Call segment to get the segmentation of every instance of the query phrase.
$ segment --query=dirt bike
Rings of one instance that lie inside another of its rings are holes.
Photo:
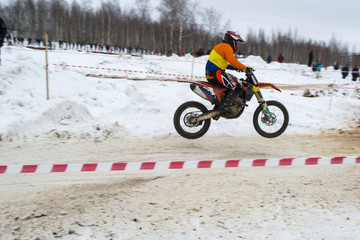
[[[287,128],[289,120],[289,116],[287,110],[284,105],[277,101],[265,101],[259,88],[267,87],[271,87],[276,90],[281,92],[281,90],[274,85],[269,83],[259,83],[252,70],[245,71],[246,79],[238,79],[233,76],[232,81],[237,81],[241,88],[236,97],[231,100],[228,111],[224,112],[218,110],[221,101],[229,90],[223,86],[208,82],[198,81],[190,84],[191,90],[204,99],[210,101],[214,106],[213,110],[209,110],[201,103],[193,101],[186,102],[179,106],[174,115],[173,121],[176,131],[185,138],[190,139],[194,139],[202,137],[208,130],[212,119],[217,120],[221,117],[228,119],[234,119],[241,116],[247,106],[246,102],[251,100],[254,94],[259,104],[253,115],[253,124],[256,131],[262,136],[268,138],[273,138],[282,134]]]

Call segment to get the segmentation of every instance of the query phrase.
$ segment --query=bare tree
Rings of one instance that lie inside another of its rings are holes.
[[[148,0],[136,0],[136,4],[139,18],[139,28],[137,46],[139,48],[144,48],[143,40],[144,38],[145,26],[146,22],[150,21],[150,1]]]
[[[163,0],[161,6],[157,9],[160,11],[162,20],[167,22],[170,29],[169,34],[169,43],[171,51],[176,49],[175,38],[177,41],[177,50],[182,51],[183,49],[183,41],[185,36],[186,38],[185,32],[188,27],[189,23],[196,21],[192,13],[192,9],[196,9],[196,4],[191,2],[190,0]]]
[[[150,0],[137,0],[134,8],[124,12],[120,7],[118,0],[104,0],[98,8],[92,9],[89,1],[81,0],[75,0],[70,4],[65,0],[14,0],[0,6],[0,14],[6,22],[10,33],[16,33],[18,37],[33,38],[42,38],[47,31],[52,41],[64,40],[74,43],[97,43],[103,45],[111,45],[123,48],[127,47],[138,48],[151,51],[160,50],[163,54],[167,51],[182,51],[192,48],[202,48],[209,50],[222,39],[225,30],[231,30],[229,21],[221,25],[221,15],[211,7],[203,9],[201,24],[198,25],[195,1],[189,0],[162,0],[161,5],[157,8],[160,13],[160,20],[155,20],[151,18]],[[277,30],[268,35],[261,29],[257,32],[249,28],[248,34],[244,36],[246,43],[239,49],[246,53],[250,53],[264,57],[270,52],[273,56],[283,53],[287,62],[308,63],[308,53],[313,49],[315,53],[315,57],[325,65],[331,65],[335,62],[350,63],[350,56],[347,45],[337,40],[334,35],[328,43],[309,39],[303,39],[298,36],[297,30],[290,29],[284,32]],[[80,6],[77,1],[83,1]]]
[[[37,13],[37,20],[36,18],[37,24],[35,30],[36,34],[36,38],[42,38],[44,35],[46,31],[46,23],[48,19],[48,4],[47,0],[38,0],[36,5]]]
[[[207,47],[208,49],[212,48],[215,44],[215,40],[216,38],[210,36],[214,36],[218,35],[220,27],[220,23],[221,19],[220,15],[213,7],[209,7],[204,9],[204,13],[202,15],[202,19],[204,23],[204,26],[207,31],[209,34],[207,40]]]
[[[180,0],[163,0],[159,8],[157,9],[160,11],[162,20],[163,21],[168,23],[170,29],[169,34],[169,46],[172,51],[174,47],[174,33],[177,22],[178,13],[177,15],[178,7],[178,1]]]
[[[197,9],[195,8],[197,7],[187,0],[179,0],[178,10],[178,14],[177,18],[178,24],[177,23],[178,29],[178,50],[179,52],[183,52],[183,43],[184,33],[189,23],[189,22],[194,21],[194,18],[192,14],[191,9]]]

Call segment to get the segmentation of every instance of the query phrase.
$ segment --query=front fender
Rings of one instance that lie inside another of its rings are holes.
[[[269,83],[258,83],[258,87],[261,88],[266,87],[270,87],[280,92],[281,92],[281,90],[273,84]]]

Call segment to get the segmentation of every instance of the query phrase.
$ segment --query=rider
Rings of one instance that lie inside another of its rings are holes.
[[[231,101],[241,89],[241,86],[239,86],[235,76],[225,73],[226,69],[241,71],[239,70],[251,70],[252,68],[246,66],[237,60],[234,55],[237,51],[237,44],[244,41],[240,36],[240,35],[232,31],[227,31],[224,36],[223,42],[215,46],[211,52],[208,60],[206,66],[206,77],[209,82],[222,85],[230,90],[227,94],[225,98],[222,100],[218,109],[224,113],[229,113],[228,107]]]

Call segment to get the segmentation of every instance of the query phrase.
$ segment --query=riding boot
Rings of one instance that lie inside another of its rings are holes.
[[[235,97],[240,93],[241,93],[241,89],[242,90],[240,85],[239,85],[234,89],[229,91],[223,100],[220,104],[218,110],[224,113],[231,114],[231,112],[229,108],[230,104]]]

